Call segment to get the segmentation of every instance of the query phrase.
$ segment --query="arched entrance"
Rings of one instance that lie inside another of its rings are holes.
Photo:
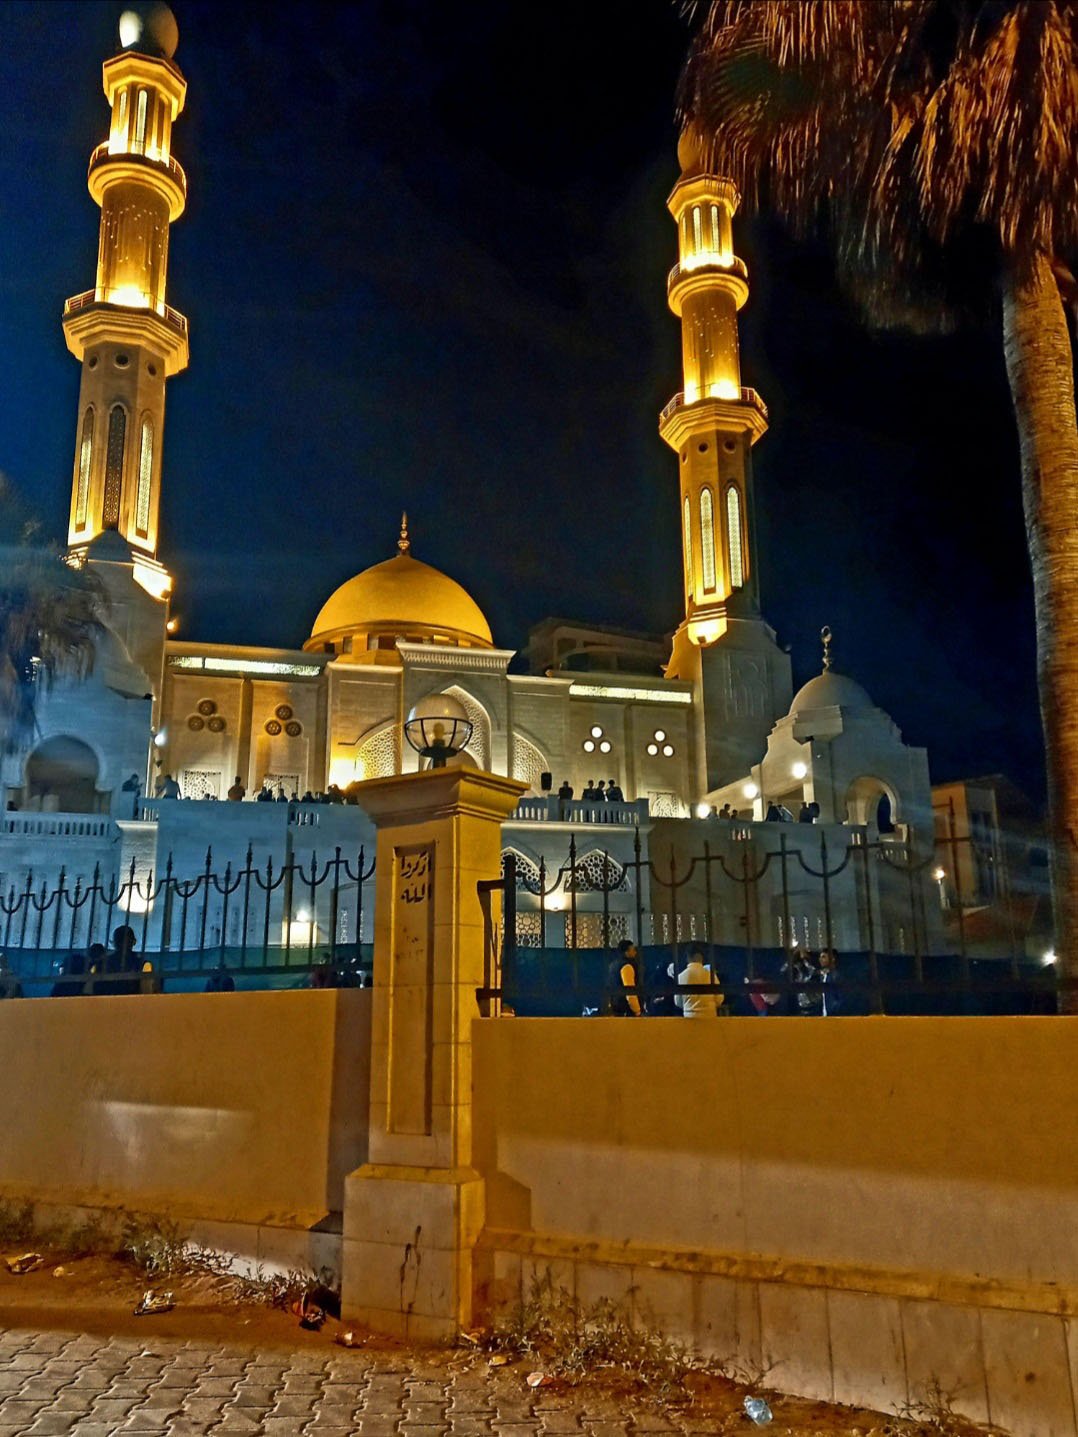
[[[82,741],[69,736],[56,736],[45,741],[32,752],[26,763],[23,807],[69,813],[91,813],[99,810],[102,796],[97,793],[98,761],[92,749]]]

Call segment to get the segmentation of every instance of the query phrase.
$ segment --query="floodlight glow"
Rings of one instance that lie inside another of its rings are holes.
[[[803,761],[797,761],[792,766],[791,772],[794,778],[798,780],[802,780],[807,776],[808,770],[807,764]]]
[[[751,800],[755,799],[759,793],[759,788],[755,783],[751,782],[745,784],[742,791],[744,796]]]

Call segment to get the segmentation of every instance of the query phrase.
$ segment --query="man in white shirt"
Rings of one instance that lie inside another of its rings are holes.
[[[688,964],[678,975],[678,986],[697,988],[701,991],[675,994],[675,1003],[685,1017],[717,1017],[724,998],[709,967],[705,963],[703,950],[698,947],[691,950]]]

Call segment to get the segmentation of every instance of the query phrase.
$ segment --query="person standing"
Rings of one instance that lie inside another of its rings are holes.
[[[674,1001],[684,1016],[692,1018],[717,1017],[725,998],[715,980],[715,976],[706,962],[703,949],[698,946],[691,950],[687,965],[678,975],[678,986],[692,988],[699,991],[676,994]]]
[[[227,790],[227,799],[233,802],[237,802],[241,801],[245,798],[246,790],[240,775],[236,774],[234,784]]]
[[[641,1016],[643,1012],[642,991],[642,967],[636,945],[626,938],[620,942],[608,970],[607,999],[607,1013],[616,1016]]]

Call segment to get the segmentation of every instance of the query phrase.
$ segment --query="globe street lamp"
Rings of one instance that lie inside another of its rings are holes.
[[[421,756],[429,759],[431,768],[444,768],[448,759],[457,755],[464,749],[472,736],[473,725],[461,703],[450,695],[438,694],[421,699],[412,709],[404,725],[405,735],[409,743]]]

